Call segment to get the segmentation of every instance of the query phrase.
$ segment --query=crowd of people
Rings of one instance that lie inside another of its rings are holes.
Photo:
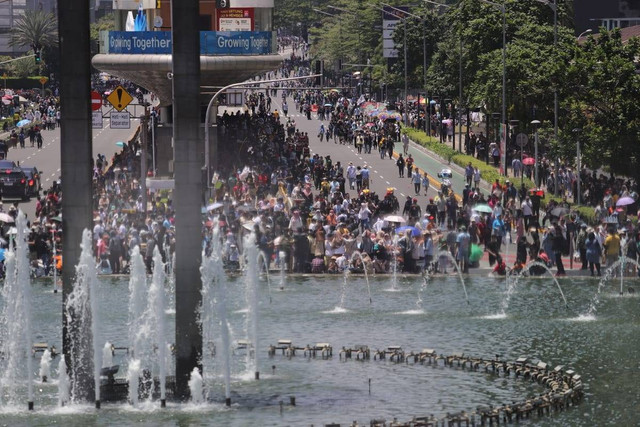
[[[617,199],[634,196],[622,182],[592,176],[589,188],[595,198],[604,193],[596,212],[597,224],[587,224],[570,209],[566,196],[561,203],[551,202],[543,209],[539,190],[494,182],[490,191],[481,190],[479,172],[470,165],[465,172],[466,184],[462,193],[435,191],[423,207],[414,196],[398,201],[394,187],[379,195],[371,190],[369,166],[333,159],[310,149],[310,135],[301,131],[285,106],[289,101],[310,120],[312,114],[321,119],[317,136],[322,142],[356,147],[359,153],[390,158],[396,163],[400,177],[409,177],[417,194],[429,191],[428,173],[415,170],[407,139],[402,137],[397,120],[383,120],[366,116],[363,106],[367,101],[336,91],[324,91],[303,83],[286,82],[281,86],[246,91],[247,108],[244,112],[224,113],[218,118],[219,162],[205,199],[207,208],[202,221],[203,250],[212,251],[214,235],[220,237],[226,266],[230,269],[241,268],[244,237],[253,233],[266,261],[265,267],[298,273],[386,272],[397,271],[415,273],[452,271],[454,262],[464,273],[477,266],[485,254],[496,275],[521,270],[528,261],[537,261],[563,274],[567,255],[593,274],[601,274],[600,261],[610,266],[621,253],[635,260],[638,254],[637,228],[628,216],[629,208],[616,209]],[[133,138],[110,160],[99,154],[93,162],[95,260],[103,274],[127,273],[132,250],[139,246],[150,273],[154,248],[158,248],[165,261],[172,259],[175,243],[175,214],[169,190],[146,194],[149,201],[145,206],[139,179],[141,175],[138,138]],[[47,271],[62,262],[57,257],[62,244],[59,227],[61,192],[59,180],[39,198],[30,238],[33,263]],[[275,76],[302,75],[309,72],[309,62],[293,53]],[[515,263],[505,258],[506,244],[515,245]],[[276,109],[271,96],[282,96],[281,111]],[[529,274],[543,274],[536,266],[527,269]],[[402,154],[392,158],[395,147],[402,146]]]

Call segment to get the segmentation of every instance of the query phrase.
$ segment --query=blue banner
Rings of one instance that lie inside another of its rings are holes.
[[[219,32],[207,31],[200,33],[200,53],[204,55],[260,55],[272,53],[272,32],[253,32],[249,31],[235,32]],[[107,49],[109,54],[171,54],[172,49],[171,32],[167,31],[140,32],[108,31]]]
[[[200,32],[200,48],[201,54],[210,55],[259,55],[271,53],[272,32],[253,32],[249,31],[233,32],[211,32]]]

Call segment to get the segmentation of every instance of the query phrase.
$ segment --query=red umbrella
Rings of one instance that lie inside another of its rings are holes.
[[[528,158],[524,158],[522,162],[525,165],[534,165],[535,163],[535,159],[532,157],[526,157]]]

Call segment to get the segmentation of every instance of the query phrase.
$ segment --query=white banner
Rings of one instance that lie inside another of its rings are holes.
[[[110,117],[110,129],[130,129],[130,113],[126,110],[122,112],[118,112],[112,111]]]
[[[102,111],[98,110],[99,111],[93,111],[92,114],[92,128],[95,129],[102,129],[103,127],[103,120]]]

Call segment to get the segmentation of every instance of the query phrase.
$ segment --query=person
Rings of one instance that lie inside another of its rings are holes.
[[[415,195],[419,195],[420,193],[422,179],[418,171],[419,170],[414,170],[411,177],[414,187]]]
[[[465,178],[466,182],[470,187],[472,182],[474,173],[474,169],[471,162],[469,162],[467,166],[465,168]]]
[[[407,170],[407,175],[410,180],[412,177],[412,172],[414,164],[414,159],[413,159],[411,154],[409,154],[405,162]]]
[[[324,123],[321,123],[318,134],[318,137],[322,143],[324,135],[325,134],[325,130]]]
[[[504,235],[506,231],[504,223],[501,216],[501,213],[497,213],[495,219],[492,224],[492,236],[495,236],[499,248],[502,244],[502,240]]]
[[[409,139],[406,133],[403,133],[401,138],[402,140],[404,156],[408,154],[409,143]]]
[[[424,172],[424,173],[421,179],[421,184],[424,189],[424,196],[427,196],[428,191],[429,187],[429,180],[427,172]]]
[[[354,190],[354,185],[356,181],[356,168],[353,164],[353,162],[349,162],[349,166],[348,166],[346,171],[348,180],[349,182],[349,186],[350,190]]]
[[[399,177],[402,178],[404,177],[404,173],[405,161],[402,155],[403,154],[400,154],[396,162],[397,168],[398,166]]]
[[[565,276],[566,274],[563,264],[562,258],[562,254],[565,248],[565,239],[563,235],[562,228],[556,224],[553,230],[552,235],[552,250],[554,254],[555,259],[555,263],[557,268],[556,276]]]
[[[460,231],[456,238],[456,248],[457,250],[456,259],[463,273],[469,273],[469,265],[470,243],[471,239],[466,227],[464,225],[460,227]]]
[[[608,234],[603,244],[604,248],[604,252],[606,263],[607,268],[611,266],[618,258],[620,253],[620,238],[616,231],[615,227],[609,227]]]
[[[478,167],[476,166],[474,169],[473,178],[474,184],[474,188],[477,192],[479,190],[480,186],[481,177],[481,173]]]
[[[586,233],[587,225],[584,223],[582,223],[576,239],[577,249],[579,253],[581,264],[581,270],[586,270],[588,267],[588,262],[586,256],[586,249],[587,231]]]
[[[593,278],[594,274],[594,265],[598,276],[601,276],[600,261],[602,257],[602,249],[598,241],[595,237],[595,233],[593,231],[589,233],[585,242],[585,250],[586,260],[588,261],[590,274]]]

